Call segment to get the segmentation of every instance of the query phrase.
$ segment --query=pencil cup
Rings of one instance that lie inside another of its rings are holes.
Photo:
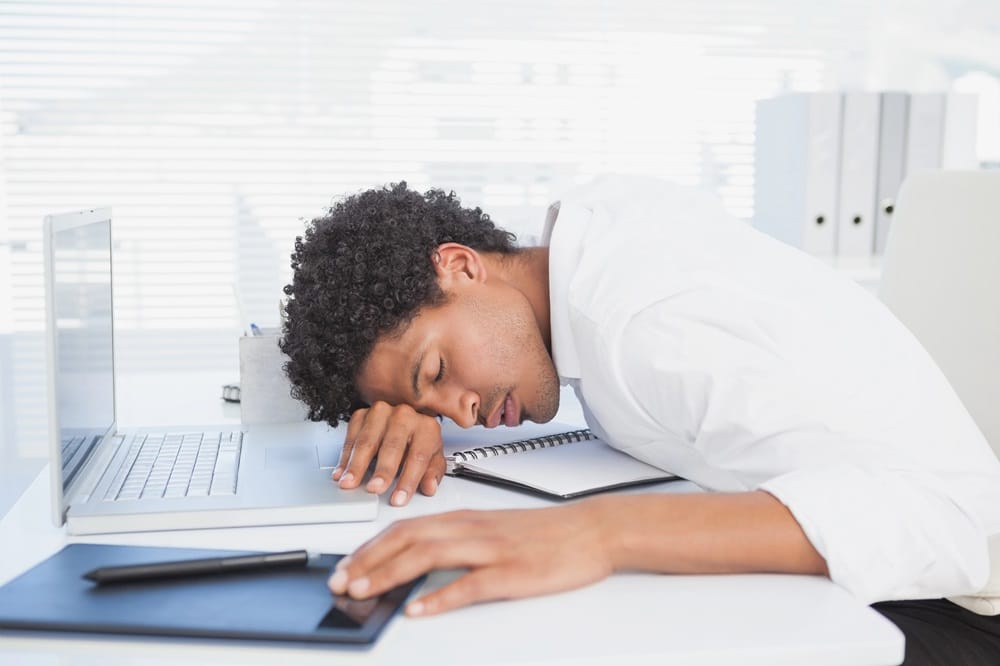
[[[285,423],[307,420],[307,410],[304,404],[291,396],[291,386],[281,366],[289,359],[278,347],[279,336],[275,334],[254,335],[239,338],[241,420],[243,424]]]

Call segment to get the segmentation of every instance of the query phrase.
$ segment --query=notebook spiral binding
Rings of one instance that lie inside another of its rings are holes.
[[[485,446],[453,453],[449,458],[456,464],[502,455],[557,446],[568,443],[596,439],[589,428],[564,433],[533,438],[500,445]]]

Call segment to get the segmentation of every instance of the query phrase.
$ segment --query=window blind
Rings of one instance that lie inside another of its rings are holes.
[[[544,207],[562,189],[606,171],[646,174],[711,188],[737,218],[752,217],[753,101],[784,91],[881,82],[877,73],[886,61],[883,21],[934,31],[942,11],[930,2],[883,4],[853,0],[819,5],[791,0],[679,0],[674,2],[573,0],[400,1],[240,0],[0,1],[0,275],[8,282],[0,298],[14,342],[14,362],[42,366],[41,218],[49,213],[110,204],[114,208],[116,329],[119,370],[236,369],[235,337],[250,320],[273,324],[295,234],[339,195],[403,179],[418,188],[454,189],[468,205],[481,205],[496,221],[528,239],[539,232]],[[977,9],[975,29],[996,36],[998,11],[985,1],[965,3]],[[28,392],[15,407],[23,411],[43,394]],[[929,62],[952,56],[930,53]],[[967,60],[981,65],[985,54]]]

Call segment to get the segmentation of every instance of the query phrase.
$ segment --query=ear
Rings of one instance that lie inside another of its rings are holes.
[[[438,247],[432,258],[441,288],[446,289],[464,282],[485,282],[487,275],[487,270],[480,254],[471,248],[457,243],[450,242],[442,244]]]

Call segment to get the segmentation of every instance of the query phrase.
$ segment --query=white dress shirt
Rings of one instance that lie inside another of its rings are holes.
[[[550,247],[550,289],[553,356],[562,381],[574,386],[590,426],[612,446],[715,491],[766,490],[787,506],[827,564],[832,579],[865,601],[929,598],[976,592],[988,577],[987,536],[1000,532],[1000,464],[946,379],[914,337],[874,296],[824,264],[731,218],[714,198],[701,192],[651,180],[610,177],[572,191],[551,207],[542,241]]]

